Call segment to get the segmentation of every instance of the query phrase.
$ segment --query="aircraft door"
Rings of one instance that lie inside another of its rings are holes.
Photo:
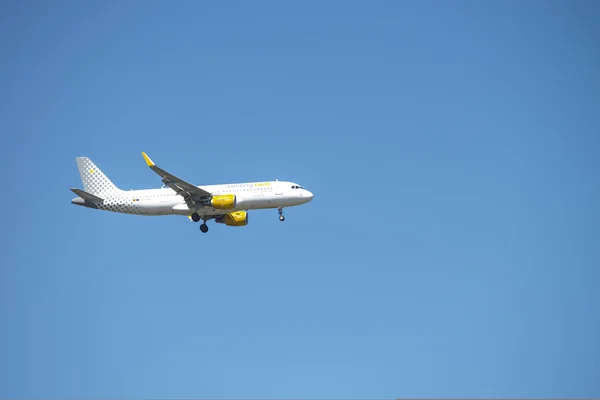
[[[283,187],[279,181],[277,181],[274,183],[275,187],[275,195],[278,196],[282,196],[283,194]]]

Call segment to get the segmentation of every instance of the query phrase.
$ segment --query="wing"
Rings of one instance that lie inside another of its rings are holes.
[[[212,194],[173,175],[156,166],[152,160],[147,156],[145,152],[141,152],[148,166],[156,173],[163,178],[162,182],[174,190],[177,194],[182,196],[190,209],[193,209],[197,202],[201,202],[204,199],[211,196]]]

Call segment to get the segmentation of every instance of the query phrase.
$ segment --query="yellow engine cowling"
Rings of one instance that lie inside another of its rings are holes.
[[[227,194],[225,195],[221,195],[213,196],[211,200],[210,204],[213,208],[220,209],[233,209],[236,205],[236,196],[233,194]]]
[[[248,224],[248,215],[246,211],[236,211],[222,216],[214,220],[218,223],[223,223],[229,226],[234,226],[238,227],[240,226],[244,226]]]

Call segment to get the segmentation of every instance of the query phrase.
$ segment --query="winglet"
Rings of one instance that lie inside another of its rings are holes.
[[[147,155],[145,152],[142,152],[142,154],[148,166],[151,167],[155,165],[152,161]]]

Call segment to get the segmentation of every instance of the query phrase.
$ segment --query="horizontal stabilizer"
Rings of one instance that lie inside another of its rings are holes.
[[[73,188],[69,189],[73,192],[78,196],[84,200],[91,202],[95,204],[102,204],[104,200],[104,199],[101,198],[91,194],[79,189]]]

